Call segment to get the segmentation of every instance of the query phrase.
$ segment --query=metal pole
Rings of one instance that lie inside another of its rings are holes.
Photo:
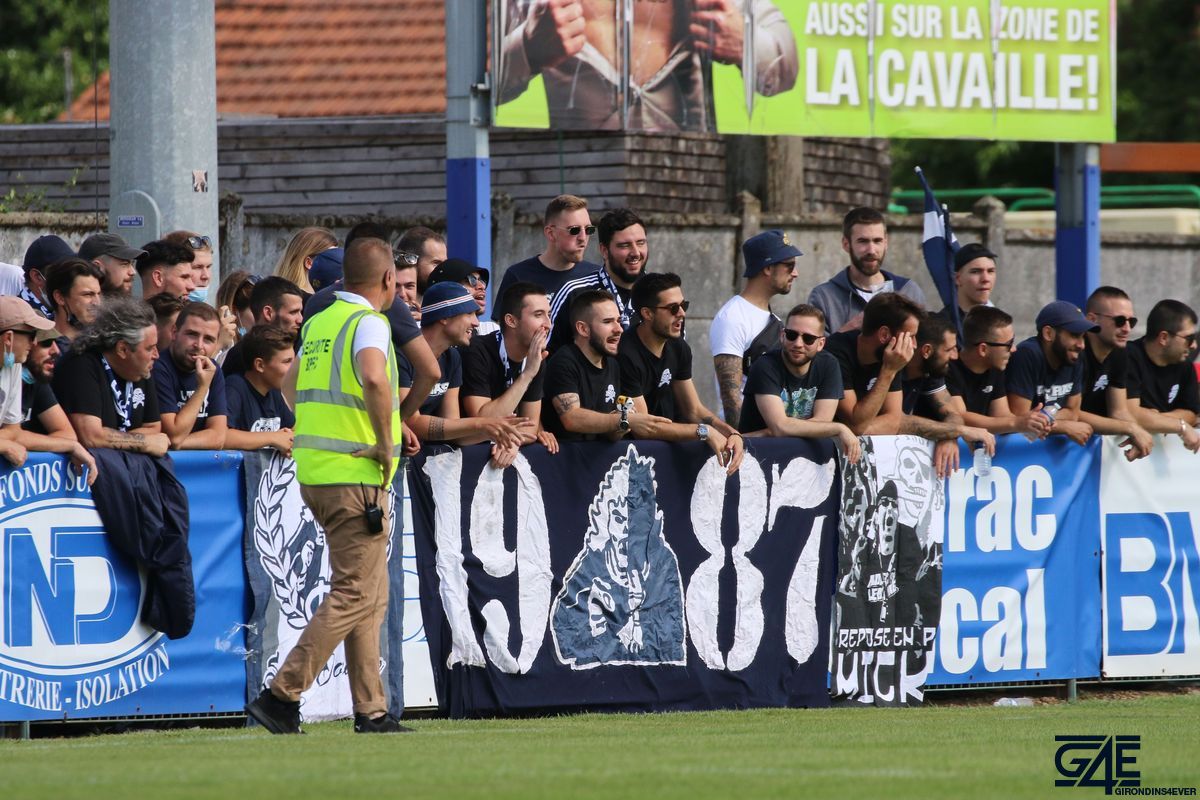
[[[1077,691],[1077,679],[1068,679],[1066,683],[1067,697],[1068,702],[1076,702],[1078,698]]]
[[[447,103],[446,126],[446,201],[448,254],[494,271],[491,261],[491,200],[489,143],[487,126],[490,120],[490,99],[486,64],[487,42],[487,4],[481,0],[446,0],[446,53],[454,56],[446,59],[446,93]],[[493,286],[488,286],[488,311],[491,307]]]
[[[136,246],[176,229],[188,229],[216,238],[218,231],[218,199],[214,0],[183,2],[176,0],[110,0],[111,148],[109,229]],[[214,247],[214,284],[220,281],[219,248]]]
[[[1100,189],[1099,146],[1094,144],[1068,144],[1056,144],[1056,298],[1071,302],[1081,308],[1092,291],[1100,285],[1100,227],[1099,223]]]

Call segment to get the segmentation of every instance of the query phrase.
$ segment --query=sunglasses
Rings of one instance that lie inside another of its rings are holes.
[[[824,336],[816,335],[785,328],[783,334],[789,342],[793,342],[801,338],[806,346],[812,346],[818,341],[825,338]]]
[[[1127,323],[1131,329],[1136,328],[1138,321],[1137,317],[1121,315],[1111,315],[1098,312],[1093,312],[1100,316],[1111,319],[1115,327],[1119,328],[1124,327]]]
[[[989,347],[993,347],[1002,348],[1010,351],[1015,343],[1015,338],[1004,342],[983,341],[981,343]]]
[[[1196,344],[1198,334],[1194,333],[1186,336],[1178,333],[1174,333],[1171,335],[1183,339],[1187,344],[1190,347]]]
[[[666,310],[673,316],[678,315],[681,311],[686,313],[690,307],[690,301],[686,300],[661,306],[654,307],[659,310]]]
[[[194,250],[201,249],[212,249],[212,241],[210,237],[206,236],[191,236],[185,240],[187,245]]]
[[[419,255],[401,251],[395,254],[394,259],[395,268],[400,269],[406,267],[415,266],[419,260]]]
[[[472,286],[486,286],[487,282],[477,273],[472,273],[464,278],[463,282],[471,285]]]
[[[589,236],[595,234],[596,230],[596,226],[591,224],[584,226],[579,225],[563,226],[553,226],[563,229],[571,236],[577,236],[582,232]]]

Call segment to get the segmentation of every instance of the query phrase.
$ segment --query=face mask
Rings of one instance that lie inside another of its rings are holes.
[[[23,366],[21,373],[22,381],[26,384],[31,384],[31,385],[35,383],[35,379],[32,374],[27,368]]]
[[[14,353],[10,351],[6,351],[3,360],[3,368],[6,369],[14,367],[16,362]]]
[[[188,295],[189,300],[195,302],[207,302],[210,287],[198,287],[190,292]]]
[[[237,330],[239,337],[245,336],[247,332],[247,328],[243,326],[239,325]]]

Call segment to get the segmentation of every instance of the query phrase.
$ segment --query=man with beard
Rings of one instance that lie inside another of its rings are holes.
[[[630,433],[640,438],[651,438],[656,426],[670,424],[670,420],[649,414],[631,413],[625,404],[618,408],[617,399],[620,377],[617,355],[622,332],[619,311],[610,294],[601,290],[588,290],[578,294],[570,306],[568,320],[574,332],[573,342],[559,349],[550,359],[546,367],[545,395],[552,401],[542,407],[542,424],[561,441],[595,440],[601,436],[615,441]]]
[[[22,378],[22,428],[34,433],[75,440],[77,436],[50,385],[60,353],[55,339],[40,341],[35,340],[25,363]]]
[[[1194,428],[1200,408],[1200,392],[1192,362],[1197,344],[1197,316],[1193,309],[1178,300],[1166,299],[1158,302],[1149,313],[1146,336],[1129,344],[1128,352],[1132,368],[1128,394],[1133,413],[1141,426],[1152,433],[1178,434],[1187,448],[1193,452],[1200,451],[1200,436]]]
[[[543,287],[530,283],[513,283],[501,299],[502,329],[488,335],[476,333],[469,346],[462,351],[463,380],[461,389],[463,413],[469,417],[509,417],[515,414],[531,420],[540,420],[545,377],[544,358],[546,340],[549,333],[549,302]],[[536,438],[553,453],[558,451],[557,439],[550,432],[541,430]]]
[[[397,271],[402,269],[401,264],[416,268],[416,306],[419,314],[420,298],[431,283],[430,277],[434,269],[447,259],[447,249],[444,237],[426,226],[415,226],[403,232],[395,245]]]
[[[227,429],[227,403],[224,377],[212,359],[218,347],[220,319],[216,310],[205,303],[189,302],[179,313],[176,324],[176,331],[166,357],[160,358],[153,369],[163,430],[171,440],[172,449],[218,450],[223,448]]]
[[[570,307],[571,298],[575,293],[590,289],[600,289],[610,293],[619,310],[623,329],[628,330],[633,318],[632,287],[644,270],[648,256],[647,238],[644,224],[634,212],[626,208],[618,208],[609,211],[598,221],[597,230],[603,267],[590,274],[566,283],[555,296],[551,309],[552,332],[549,348],[552,353],[573,338],[570,325],[565,325],[555,333],[553,326],[562,310]]]
[[[249,307],[253,315],[254,325],[272,325],[293,336],[298,336],[305,316],[305,305],[302,291],[296,284],[279,276],[268,276],[258,281],[251,291]],[[239,341],[226,353],[222,365],[222,372],[227,377],[243,374],[249,368],[243,355],[243,347]],[[329,291],[328,300],[321,308],[327,307],[333,300],[333,293]],[[309,307],[314,306],[314,301],[310,300]],[[326,296],[319,294],[322,299]]]
[[[591,222],[586,199],[571,195],[561,195],[550,201],[545,212],[543,232],[546,240],[546,247],[542,253],[512,265],[505,271],[497,295],[502,296],[509,285],[515,282],[531,282],[542,286],[553,301],[560,289],[568,282],[595,272],[601,266],[583,260],[590,236],[597,230]]]
[[[683,337],[683,326],[689,304],[682,292],[680,276],[672,273],[646,273],[634,284],[631,299],[639,323],[622,334],[618,349],[618,361],[620,369],[620,393],[632,400],[634,413],[658,415],[674,422],[656,429],[653,436],[641,437],[673,441],[699,440],[706,443],[732,475],[740,465],[744,450],[744,439],[741,433],[715,415],[701,403],[692,380],[692,351]]]
[[[416,413],[406,420],[407,425],[421,441],[450,441],[460,444],[473,444],[490,440],[497,442],[493,450],[493,463],[498,466],[509,466],[518,446],[533,440],[536,424],[527,418],[507,417],[461,417],[459,395],[462,382],[462,363],[459,349],[469,345],[478,323],[476,302],[468,289],[460,284],[447,281],[432,284],[424,295],[421,316],[421,334],[438,362],[441,372],[436,384]],[[411,389],[414,377],[412,366],[402,356],[398,359],[399,397],[402,404]]]
[[[950,362],[946,382],[953,409],[970,425],[983,428],[995,434],[1019,432],[1034,438],[1044,438],[1049,428],[1047,418],[1037,410],[1018,416],[1013,414],[1008,403],[1004,374],[1015,345],[1012,316],[992,306],[978,306],[968,311],[963,320],[962,346],[956,359]]]
[[[88,237],[80,247],[78,256],[95,264],[104,270],[105,277],[102,283],[102,290],[106,296],[116,295],[130,296],[132,292],[133,279],[136,272],[135,261],[146,252],[128,245],[123,238],[116,234],[102,233]]]
[[[1086,333],[1083,357],[1084,370],[1079,418],[1090,425],[1095,433],[1124,436],[1121,444],[1129,461],[1149,455],[1153,446],[1153,436],[1138,424],[1127,403],[1128,343],[1130,335],[1137,322],[1129,296],[1121,289],[1110,286],[1101,286],[1090,295],[1086,304],[1086,318],[1099,326],[1099,331]]]
[[[858,438],[844,424],[834,421],[838,403],[844,393],[837,359],[823,351],[825,343],[824,318],[819,309],[807,304],[799,304],[789,312],[780,333],[779,346],[756,361],[747,379],[738,429],[749,435],[790,436],[808,438],[837,437],[851,463],[857,463],[860,450]]]
[[[923,309],[927,304],[922,290],[914,281],[882,269],[888,246],[887,231],[882,214],[875,209],[860,207],[852,210],[844,217],[842,246],[852,262],[846,269],[812,290],[808,302],[822,310],[826,317],[826,328],[837,333],[858,326],[856,319],[863,313],[868,302],[879,293],[896,292],[910,299]]]
[[[994,450],[994,436],[981,428],[967,425],[951,407],[941,378],[954,350],[953,332],[947,323],[926,323],[927,315],[910,299],[892,291],[875,296],[865,307],[862,330],[842,332],[828,337],[827,348],[838,361],[842,376],[843,396],[838,405],[838,419],[858,435],[916,435],[939,442],[935,455],[935,466],[940,477],[957,467],[958,450],[953,440],[960,437],[969,443],[981,442],[991,454]],[[906,411],[904,386],[906,375],[910,383],[932,378],[941,389],[923,392],[930,418],[910,413],[916,402]],[[917,355],[920,327],[927,324],[925,342],[921,347],[922,355]],[[942,374],[932,377],[931,370]]]
[[[57,343],[60,352],[66,353],[81,329],[94,321],[102,298],[101,289],[103,270],[94,264],[79,258],[69,258],[51,265],[46,271],[46,296],[54,311],[53,321],[59,335]]]
[[[463,259],[451,258],[444,261],[431,273],[430,280],[433,284],[448,281],[461,284],[468,289],[476,303],[478,323],[474,335],[482,336],[492,334],[501,328],[496,321],[482,319],[487,303],[487,288],[490,278],[490,272],[482,267],[478,267]]]
[[[803,255],[783,230],[768,230],[747,239],[742,246],[746,283],[742,291],[724,304],[715,316],[710,326],[710,343],[718,391],[725,421],[736,427],[739,423],[745,378],[756,359],[775,346],[783,323],[771,312],[769,304],[772,296],[789,293],[796,276],[796,258]]]
[[[1084,317],[1078,308],[1065,301],[1054,301],[1041,309],[1036,317],[1037,335],[1020,343],[1013,354],[1005,372],[1009,406],[1018,416],[1057,405],[1058,409],[1048,433],[1064,435],[1082,446],[1086,444],[1092,433],[1091,425],[1079,420],[1083,379],[1083,364],[1080,358],[1085,346],[1085,333],[1098,331],[1099,327]]]

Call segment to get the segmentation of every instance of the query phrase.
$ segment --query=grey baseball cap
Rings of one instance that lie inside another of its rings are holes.
[[[131,246],[119,235],[108,233],[101,233],[89,237],[80,245],[79,256],[86,260],[92,260],[100,256],[108,256],[123,260],[132,261],[143,255],[145,251]]]

